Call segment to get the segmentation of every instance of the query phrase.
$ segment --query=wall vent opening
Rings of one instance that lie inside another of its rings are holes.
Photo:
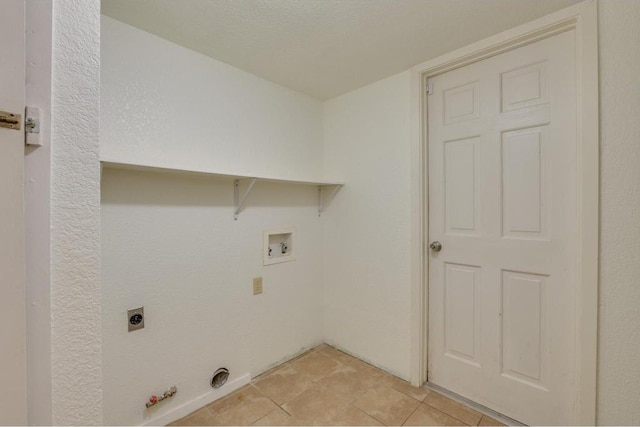
[[[211,379],[211,387],[216,389],[221,387],[227,382],[229,375],[229,370],[226,368],[218,368],[214,373]]]

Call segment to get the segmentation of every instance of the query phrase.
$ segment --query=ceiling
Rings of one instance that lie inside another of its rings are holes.
[[[102,0],[102,12],[106,15],[266,79],[323,100],[337,96],[407,69],[412,66],[473,42],[571,5],[579,0]]]

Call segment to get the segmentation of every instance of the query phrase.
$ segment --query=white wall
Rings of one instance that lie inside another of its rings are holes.
[[[409,156],[408,127],[406,120],[409,103],[407,76],[402,73],[327,102],[325,106],[325,169],[330,174],[343,175],[348,183],[327,213],[325,220],[325,339],[404,377],[408,377],[408,355],[411,351],[408,333],[410,326],[408,314],[411,297],[409,257],[409,195],[411,190],[408,174]],[[640,33],[636,25],[640,20],[640,3],[636,0],[601,0],[599,5],[600,92],[601,100],[601,213],[599,348],[597,421],[599,425],[640,424],[640,352],[640,262],[640,166],[640,125],[636,117],[640,108],[640,86],[637,78],[640,67]]]
[[[284,359],[322,342],[322,271],[321,220],[317,217],[316,191],[311,187],[259,183],[238,220],[233,220],[232,180],[104,169],[102,195],[104,412],[106,424],[138,424],[145,418],[153,418],[212,390],[207,382],[217,367],[228,367],[232,380],[248,373],[256,375]],[[262,265],[263,230],[291,226],[297,229],[295,242],[296,260],[266,267]],[[160,393],[173,383],[180,391],[173,399],[160,405],[153,411],[142,411],[150,395]],[[145,306],[145,329],[127,333],[126,309]],[[252,296],[252,277],[263,276],[264,294]]]
[[[294,178],[301,175],[314,180],[322,176],[322,104],[315,99],[275,84],[107,17],[103,16],[102,54],[103,58],[101,152],[101,159],[126,161],[136,163],[192,169],[230,171],[238,174],[269,175]]]
[[[410,72],[403,72],[325,103],[324,156],[326,176],[347,182],[327,211],[324,218],[325,298],[324,333],[326,341],[406,379],[410,376],[411,301],[410,252],[411,248],[410,175]]]
[[[137,424],[164,414],[212,390],[208,382],[215,368],[226,366],[234,379],[248,373],[254,375],[322,341],[322,219],[317,216],[317,188],[310,186],[258,183],[237,222],[233,220],[233,181],[219,178],[104,169],[102,180],[102,246],[104,422],[108,424]],[[276,85],[103,16],[102,39],[102,108],[101,153],[107,159],[158,165],[312,179],[322,175],[322,103],[311,98]],[[296,227],[296,261],[262,267],[263,229]],[[141,305],[145,307],[145,329],[127,333],[126,310]],[[174,383],[179,394],[149,411],[143,408],[150,395],[158,394]],[[264,276],[264,295],[252,296],[252,277]]]
[[[408,332],[409,278],[408,252],[409,204],[407,125],[401,123],[409,108],[407,76],[403,73],[326,103],[326,162],[345,156],[346,160],[327,166],[326,171],[356,182],[352,193],[346,185],[325,215],[325,265],[327,305],[325,330],[327,340],[407,378],[410,346]],[[602,189],[601,198],[600,332],[598,422],[602,424],[638,423],[638,346],[639,297],[637,255],[639,251],[638,196],[639,125],[632,114],[640,108],[635,75],[640,63],[637,50],[639,3],[634,0],[604,0],[600,2],[601,124]],[[60,298],[56,291],[65,281],[59,274],[54,284],[52,307],[54,335],[54,389],[59,394],[54,407],[57,423],[95,423],[99,418],[99,373],[100,362],[94,353],[100,342],[95,333],[97,296],[92,271],[97,271],[94,258],[89,257],[87,266],[77,266],[77,274],[68,278],[69,298]],[[88,235],[78,240],[95,241],[95,233],[91,218],[98,217],[94,205],[71,213],[68,226],[59,221],[67,210],[61,203],[64,191],[70,191],[66,181],[79,182],[78,176],[54,169],[67,154],[71,163],[80,156],[63,137],[68,134],[77,143],[76,124],[64,123],[64,114],[81,121],[86,115],[84,102],[63,102],[67,92],[71,93],[70,77],[63,75],[55,82],[60,98],[53,103],[60,108],[61,122],[53,136],[66,148],[54,155],[52,218],[55,227],[72,228],[78,219],[87,218]],[[55,4],[62,24],[56,31],[58,38],[96,25],[91,17],[87,20],[75,12],[95,10],[95,2],[60,1]],[[71,334],[71,323],[60,320],[74,311],[65,301],[75,302],[79,308],[86,306],[87,322],[77,331],[90,333],[80,339],[55,340],[62,331]],[[91,71],[96,60],[95,53],[59,41],[54,49],[62,55],[55,62],[64,69],[73,57],[85,55]],[[346,245],[367,256],[352,258],[348,267],[334,255],[331,241],[339,248],[344,236]],[[55,230],[54,257],[66,243],[70,252],[87,247],[70,242],[75,233]],[[337,329],[332,316],[343,320],[347,305],[340,297],[352,304],[353,322],[342,324],[354,333],[349,339]],[[96,192],[93,170],[87,171],[80,163],[75,165],[87,173],[89,188],[77,187],[78,197],[91,201]],[[132,190],[149,185],[152,197],[158,190],[143,177],[125,177],[129,183],[139,181]],[[142,161],[153,139],[141,151],[133,144],[125,146]],[[54,265],[56,272],[67,273],[67,266],[77,262],[67,259]],[[106,172],[105,184],[120,179],[125,172]],[[114,221],[128,207],[113,203]],[[330,270],[335,266],[346,273],[349,280],[341,280]],[[167,153],[186,163],[193,162],[174,150]],[[95,78],[91,72],[77,74],[81,82]],[[358,117],[357,107],[373,113],[369,118]],[[353,117],[352,123],[340,120],[340,110]],[[364,221],[377,227],[367,231],[358,224]],[[92,143],[84,146],[88,156],[96,146]],[[112,197],[128,196],[121,187]],[[380,253],[373,251],[374,243],[384,245]],[[192,187],[181,178],[173,184]],[[96,100],[96,94],[87,89],[89,99]],[[79,370],[80,375],[64,374],[72,369]],[[89,120],[97,119],[89,105]],[[182,142],[191,150],[192,138]],[[269,291],[269,280],[265,280],[265,298]],[[350,221],[339,222],[338,212]],[[128,209],[145,211],[131,203]],[[169,161],[162,156],[148,161]],[[225,161],[234,159],[230,153],[225,153]],[[239,221],[252,214],[249,208]],[[378,168],[364,160],[376,160]],[[196,214],[179,213],[176,218]],[[79,287],[80,280],[85,280],[86,287]],[[373,234],[377,230],[388,230],[381,234]],[[118,137],[116,144],[128,139]],[[79,404],[71,409],[70,401]],[[372,128],[384,133],[380,137]]]
[[[100,269],[100,227],[99,136],[99,85],[100,67],[99,0],[58,0],[53,3],[52,91],[51,168],[50,221],[51,225],[51,330],[52,422],[59,425],[85,425],[102,424],[102,365],[101,342]]]
[[[640,122],[637,117],[640,110],[640,86],[638,79],[640,72],[640,33],[638,26],[640,19],[640,3],[636,0],[601,0],[599,4],[599,17],[601,140],[601,206],[600,257],[598,401],[598,423],[605,425],[627,424],[640,425],[640,206]]]

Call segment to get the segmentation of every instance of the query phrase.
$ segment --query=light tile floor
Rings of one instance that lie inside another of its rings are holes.
[[[469,426],[503,426],[499,422],[447,397],[425,388],[417,388],[398,378],[327,345],[322,345],[254,379],[251,384],[202,408],[186,417],[171,424],[177,426],[200,425],[256,425],[265,426],[302,425],[379,426],[383,425],[432,426],[438,425]]]

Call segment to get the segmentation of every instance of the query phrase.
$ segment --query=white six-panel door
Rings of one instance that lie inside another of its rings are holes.
[[[575,394],[577,218],[576,197],[576,97],[574,31],[569,31],[438,76],[429,80],[433,92],[428,98],[429,214],[429,240],[441,242],[442,250],[429,252],[429,381],[527,424],[572,424],[574,417]]]
[[[24,221],[23,208],[24,126],[19,130],[9,129],[0,127],[0,425],[19,425],[27,423],[26,395],[26,344],[25,285]],[[0,110],[24,115],[25,101],[25,7],[24,0],[2,0],[0,7],[0,42],[2,46],[0,62]]]

